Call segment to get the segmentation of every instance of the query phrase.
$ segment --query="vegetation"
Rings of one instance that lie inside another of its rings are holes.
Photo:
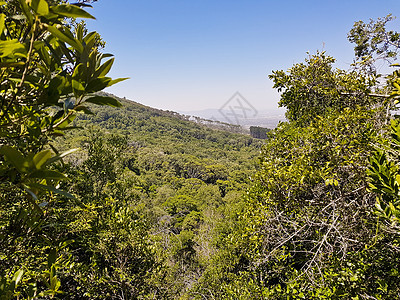
[[[252,137],[262,139],[267,139],[268,135],[267,134],[270,130],[269,128],[265,128],[256,126],[250,126],[250,133]]]
[[[334,69],[334,59],[323,52],[318,52],[286,71],[274,71],[270,76],[281,95],[280,105],[286,107],[288,123],[281,123],[274,131],[252,126],[251,136],[244,134],[235,126],[198,119],[194,122],[179,114],[157,110],[101,92],[104,88],[121,81],[106,77],[114,60],[101,52],[104,42],[97,33],[88,31],[76,18],[94,18],[84,10],[89,1],[81,1],[73,5],[59,1],[31,0],[0,1],[0,97],[0,299],[381,299],[399,299],[400,171],[399,167],[400,121],[389,113],[395,110],[400,96],[400,71],[383,78],[374,67],[375,59],[395,60],[399,47],[399,33],[384,29],[391,16],[368,23],[356,22],[348,38],[355,44],[356,62],[350,71]]]
[[[83,132],[73,131],[56,140],[57,149],[79,147],[83,150],[68,156],[69,177],[77,178],[68,191],[81,201],[99,205],[99,216],[104,214],[104,203],[124,201],[119,207],[131,206],[142,221],[147,234],[146,240],[152,247],[152,254],[157,270],[152,270],[146,282],[152,282],[152,292],[145,297],[175,298],[189,290],[197,281],[215,250],[216,236],[213,229],[231,215],[228,205],[237,205],[241,200],[242,188],[251,186],[249,178],[256,170],[256,159],[262,143],[248,136],[232,133],[228,131],[211,129],[204,125],[194,123],[178,115],[153,109],[124,99],[118,99],[124,106],[120,108],[92,107],[93,115],[81,115],[73,122],[76,126],[86,128]],[[82,215],[77,213],[76,207],[69,224],[80,222]],[[78,231],[74,237],[75,241],[81,238],[85,232]],[[92,229],[87,233],[93,238],[94,231]],[[96,246],[101,240],[96,240],[91,247]],[[114,219],[107,215],[111,223]],[[116,230],[109,228],[110,234]],[[88,195],[93,195],[90,201]]]
[[[398,95],[398,71],[388,77],[383,87],[377,83],[378,74],[366,68],[366,57],[359,60],[351,71],[335,70],[331,67],[335,59],[318,52],[287,71],[276,71],[270,76],[281,93],[280,105],[287,108],[288,123],[282,123],[270,135],[262,150],[260,158],[260,169],[255,178],[253,186],[248,192],[232,228],[220,241],[222,246],[203,275],[194,291],[206,298],[229,299],[393,299],[399,297],[399,271],[397,226],[398,210],[398,153],[398,122],[392,122],[394,144],[388,140],[389,111],[395,109]],[[368,60],[375,51],[378,37],[390,35],[392,42],[398,42],[398,35],[392,32],[386,34],[381,22],[371,22],[369,26],[364,26],[362,22],[357,22],[349,39],[359,41],[364,37]],[[392,85],[394,89],[392,95],[384,94]],[[369,38],[375,42],[372,46],[366,42]]]

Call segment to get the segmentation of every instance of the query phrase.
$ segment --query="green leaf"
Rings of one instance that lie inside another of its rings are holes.
[[[95,40],[96,36],[98,36],[98,33],[96,32],[91,32],[87,34],[83,39],[84,43],[87,45],[91,43]]]
[[[48,160],[46,164],[50,164],[57,161],[62,159],[64,157],[70,154],[79,150],[81,149],[75,148],[75,149],[71,149],[67,151],[62,153],[62,154],[57,155]]]
[[[65,4],[61,4],[63,5],[59,5],[52,7],[51,6],[51,11],[61,16],[73,18],[85,18],[96,19],[92,15],[77,6],[73,5]]]
[[[52,61],[50,56],[46,48],[46,44],[45,43],[41,41],[38,41],[34,43],[35,47],[38,51],[42,60],[46,65],[49,69],[51,67],[51,63]]]
[[[57,253],[56,249],[52,248],[48,256],[48,267],[50,268],[56,261],[57,257]]]
[[[75,30],[77,39],[81,41],[82,41],[83,38],[83,34],[84,32],[82,24],[78,24]]]
[[[71,199],[75,199],[75,197],[71,194],[65,191],[60,190],[52,186],[35,183],[31,183],[30,186],[37,188],[37,189],[50,191],[56,194],[64,196]]]
[[[3,32],[5,27],[5,16],[4,14],[0,14],[0,36]]]
[[[47,160],[51,158],[51,151],[49,150],[44,150],[36,154],[33,158],[34,165],[35,165],[38,170],[47,162]]]
[[[8,62],[0,62],[0,68],[6,68],[17,67],[21,67],[25,65],[25,63],[23,62],[19,62],[12,61]]]
[[[85,114],[94,115],[94,114],[88,107],[81,105],[79,106],[74,108],[75,111],[83,111]]]
[[[398,185],[400,185],[400,176],[398,173],[395,178]]]
[[[101,60],[107,58],[115,56],[114,55],[110,53],[102,53],[100,56],[100,58]]]
[[[31,178],[46,179],[48,179],[65,180],[69,178],[65,176],[65,175],[59,172],[50,170],[38,170],[33,172],[27,177]]]
[[[55,27],[50,25],[47,25],[47,28],[49,32],[62,41],[70,45],[80,53],[82,53],[84,49],[82,44],[77,40],[73,38],[69,37],[64,33],[59,30]]]
[[[44,0],[31,0],[31,8],[38,14],[42,16],[45,16],[49,14],[49,7],[46,1]]]
[[[114,62],[114,58],[112,58],[108,60],[97,69],[94,75],[94,77],[103,77],[108,74]]]
[[[103,96],[96,96],[86,99],[86,102],[93,103],[99,105],[106,105],[114,107],[120,107],[123,105],[115,99],[115,98]]]
[[[113,80],[109,77],[100,77],[102,78],[97,78],[90,81],[87,86],[86,88],[86,92],[88,93],[92,93],[100,91],[109,86],[109,83]]]
[[[390,203],[389,201],[389,206],[392,213],[396,211],[396,209],[391,201]]]
[[[21,6],[23,12],[27,19],[29,24],[33,24],[33,16],[26,2],[26,0],[19,0],[19,2]]]
[[[63,243],[59,245],[59,249],[61,249],[65,248],[71,244],[75,243],[75,240],[68,240],[63,242],[61,242]]]
[[[84,94],[85,90],[84,86],[78,81],[73,79],[72,82],[72,86],[74,93],[77,98],[82,95]]]
[[[45,98],[46,105],[47,103],[51,104],[56,105],[61,94],[62,95],[68,94],[73,91],[67,79],[63,76],[57,75],[56,77],[52,78],[49,84],[47,93],[49,96],[46,100]]]
[[[50,134],[53,136],[64,136],[64,132],[60,130],[55,130]]]
[[[9,146],[5,145],[0,148],[0,154],[3,154],[6,158],[13,166],[17,168],[18,171],[22,173],[26,173],[30,167],[30,165],[27,159],[17,150]]]
[[[82,62],[75,67],[75,68],[72,75],[72,79],[76,80],[80,82],[84,81],[85,80],[87,76],[86,75],[86,69]]]
[[[108,85],[108,87],[120,82],[131,78],[118,78],[116,79],[115,79],[111,81],[110,82]]]
[[[16,39],[12,39],[14,40],[0,41],[0,57],[4,57],[8,56],[12,54],[18,53],[26,57],[26,50],[24,46]]]
[[[17,287],[17,286],[21,280],[24,273],[24,270],[22,269],[20,269],[14,274],[13,279],[14,284],[15,282],[15,287]]]
[[[58,125],[56,129],[58,130],[63,129],[65,129],[76,117],[77,116],[73,114],[71,115],[65,120],[60,124]]]

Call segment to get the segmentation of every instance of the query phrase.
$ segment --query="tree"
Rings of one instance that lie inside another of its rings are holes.
[[[384,231],[397,234],[400,233],[400,171],[399,167],[400,159],[400,127],[399,116],[395,115],[390,124],[390,136],[388,140],[383,142],[376,147],[376,152],[371,157],[369,167],[367,171],[370,190],[377,194],[375,209],[376,214],[381,218]],[[391,85],[392,90],[391,97],[395,99],[395,103],[399,103],[400,93],[400,72],[397,70],[394,77],[396,78]]]
[[[0,269],[1,282],[0,288],[6,299],[19,295],[30,298],[37,297],[53,296],[60,293],[60,283],[56,270],[68,264],[68,258],[64,255],[68,245],[66,241],[49,241],[43,228],[49,217],[47,213],[60,198],[73,198],[72,195],[58,188],[59,182],[67,180],[65,174],[54,169],[54,163],[61,160],[70,151],[60,154],[51,144],[51,138],[73,128],[71,124],[79,111],[90,113],[85,103],[92,103],[100,105],[120,106],[119,102],[113,98],[96,95],[99,91],[120,81],[106,76],[113,64],[114,58],[103,61],[111,55],[101,53],[98,48],[99,36],[96,32],[86,33],[83,24],[77,24],[74,29],[66,20],[72,18],[95,18],[77,5],[41,0],[17,0],[4,2],[0,0],[0,148],[0,206],[0,237],[2,262]]]
[[[266,139],[268,137],[268,133],[271,129],[255,126],[250,126],[250,133],[253,138],[264,139]]]
[[[45,178],[45,173],[37,173],[51,160],[51,150],[41,151],[48,142],[49,137],[61,134],[74,119],[78,111],[90,112],[84,103],[92,103],[103,105],[120,106],[119,102],[113,98],[98,96],[93,94],[119,81],[106,77],[113,63],[113,58],[102,64],[101,60],[110,56],[98,52],[97,45],[98,35],[95,31],[84,35],[83,25],[77,25],[74,34],[63,21],[67,17],[77,17],[94,18],[89,14],[77,6],[66,4],[49,6],[45,0],[28,2],[22,1],[3,4],[3,10],[9,14],[2,14],[1,23],[2,35],[0,56],[2,68],[1,79],[2,83],[0,93],[2,101],[0,131],[1,152],[8,161],[1,166],[7,170],[2,175],[12,182],[14,171],[22,175],[20,184],[34,198],[39,189],[34,178]],[[62,179],[61,175],[54,179]]]
[[[335,61],[333,57],[326,55],[325,52],[318,52],[305,59],[305,63],[300,63],[296,64],[285,73],[283,70],[273,71],[269,77],[274,83],[274,87],[282,94],[278,105],[287,109],[286,116],[289,121],[298,121],[308,124],[310,120],[319,115],[323,115],[330,110],[341,110],[346,107],[356,108],[358,106],[367,106],[376,102],[376,98],[369,96],[375,84],[375,80],[373,76],[365,76],[355,71],[346,71],[338,69],[334,69],[332,65]]]
[[[307,126],[298,126],[296,122],[283,124],[273,131],[262,150],[260,161],[260,170],[254,178],[254,184],[247,194],[244,206],[232,231],[222,242],[225,249],[215,259],[216,267],[210,269],[213,279],[220,298],[235,298],[246,297],[246,290],[249,298],[269,297],[273,299],[284,299],[297,296],[291,292],[303,293],[305,299],[317,298],[318,293],[330,294],[329,286],[324,285],[324,273],[335,259],[345,261],[351,251],[360,252],[374,238],[374,218],[370,216],[370,208],[374,197],[366,192],[367,185],[364,171],[368,163],[368,158],[373,148],[371,144],[375,143],[379,138],[376,133],[375,123],[376,113],[362,107],[356,110],[346,109],[342,112],[336,112],[317,118]],[[248,290],[239,288],[245,282]]]
[[[157,291],[157,286],[151,282],[152,278],[157,276],[162,269],[156,259],[154,248],[149,242],[148,221],[138,205],[140,197],[134,194],[134,188],[131,182],[126,182],[124,178],[134,173],[125,167],[134,155],[133,149],[128,145],[126,137],[119,135],[107,134],[98,127],[95,133],[90,132],[84,141],[83,146],[86,153],[66,164],[66,173],[75,180],[64,187],[76,196],[74,201],[59,201],[51,210],[52,217],[46,226],[53,228],[47,235],[63,240],[74,240],[69,245],[69,250],[65,252],[74,266],[70,268],[65,268],[58,273],[64,293],[58,297],[66,299],[80,299],[84,298],[97,299],[139,299],[150,293]]]
[[[394,20],[393,16],[390,14],[385,17],[374,20],[371,19],[368,24],[362,21],[356,22],[348,35],[348,40],[356,45],[354,48],[356,60],[361,68],[366,70],[368,72],[376,75],[377,71],[375,65],[378,60],[384,60],[390,64],[395,61],[400,48],[400,36],[398,32],[386,29],[387,25],[390,21]]]
[[[375,145],[384,143],[388,116],[383,108],[391,107],[391,99],[386,95],[381,95],[375,74],[356,69],[345,71],[333,68],[334,58],[318,52],[306,59],[304,63],[296,64],[286,72],[276,70],[270,76],[281,95],[280,105],[287,108],[288,123],[283,123],[270,133],[268,139],[262,149],[260,159],[260,170],[253,179],[254,185],[248,192],[232,229],[220,237],[219,243],[223,245],[213,260],[215,265],[206,270],[195,292],[211,298],[226,299],[248,299],[252,298],[283,299],[390,299],[398,296],[399,277],[396,272],[400,264],[395,243],[387,244],[387,237],[378,233],[380,225],[373,212],[374,196],[368,189],[367,167]],[[396,184],[395,176],[386,175],[387,181]],[[379,171],[387,170],[383,167],[376,167]],[[394,75],[395,84],[399,85]]]

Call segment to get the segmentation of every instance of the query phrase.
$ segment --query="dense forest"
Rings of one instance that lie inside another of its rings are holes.
[[[356,22],[347,37],[355,49],[354,63],[348,71],[334,68],[335,59],[324,52],[316,52],[287,70],[275,71],[269,76],[281,97],[279,105],[286,108],[286,121],[271,130],[252,126],[250,136],[237,126],[184,116],[173,112],[158,110],[102,92],[105,88],[124,80],[107,77],[114,61],[112,55],[103,53],[104,42],[96,32],[88,32],[82,19],[94,17],[85,10],[92,0],[71,4],[55,0],[0,0],[0,179],[0,299],[395,299],[400,298],[400,126],[396,113],[400,92],[400,74],[396,60],[400,47],[400,34],[386,29],[393,17]],[[382,60],[393,67],[391,75],[379,74],[375,64]]]

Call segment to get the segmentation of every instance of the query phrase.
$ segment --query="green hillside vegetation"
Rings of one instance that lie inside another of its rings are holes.
[[[67,159],[68,177],[75,178],[74,183],[64,187],[82,203],[89,201],[90,205],[101,205],[97,215],[92,215],[97,208],[91,207],[90,211],[80,206],[68,207],[75,212],[69,220],[65,218],[64,223],[66,227],[74,226],[76,231],[73,238],[75,243],[70,245],[71,250],[88,242],[81,239],[86,235],[99,243],[100,233],[81,224],[79,220],[84,219],[88,222],[104,222],[105,204],[110,205],[110,209],[121,209],[131,205],[136,214],[142,218],[147,241],[152,247],[151,257],[160,269],[160,274],[152,274],[158,282],[151,283],[153,291],[146,297],[175,298],[183,294],[197,282],[212,255],[216,250],[217,226],[225,226],[234,215],[235,206],[240,205],[244,189],[250,186],[250,176],[254,174],[257,166],[256,159],[259,154],[262,143],[246,135],[215,129],[187,120],[183,116],[150,108],[127,100],[117,99],[124,105],[118,108],[102,107],[90,107],[93,115],[79,115],[72,124],[84,130],[74,130],[52,142],[53,147],[63,150],[78,147],[82,150],[70,155]],[[106,255],[95,242],[89,246],[92,252],[97,248],[98,254]],[[115,234],[116,227],[112,226],[105,229],[109,234]],[[98,290],[91,281],[87,288]],[[128,283],[131,279],[132,274],[126,273]],[[107,216],[109,222],[115,222],[113,217]],[[89,273],[96,273],[92,268]]]
[[[57,1],[35,0],[14,0],[0,3],[0,240],[0,299],[318,299],[396,299],[400,297],[400,158],[400,124],[395,112],[400,96],[400,70],[386,77],[377,73],[375,62],[381,59],[393,64],[400,48],[400,34],[385,29],[392,16],[367,23],[357,21],[347,37],[355,45],[355,63],[349,71],[334,68],[335,59],[324,52],[316,52],[287,70],[274,71],[270,77],[281,96],[279,104],[287,109],[287,121],[268,133],[261,127],[252,130],[268,139],[261,140],[242,133],[239,127],[185,116],[155,109],[101,92],[106,88],[123,80],[107,77],[115,58],[101,52],[104,42],[96,32],[87,32],[84,22],[78,23],[76,19],[94,18],[83,9],[92,1],[81,1],[74,5]]]

